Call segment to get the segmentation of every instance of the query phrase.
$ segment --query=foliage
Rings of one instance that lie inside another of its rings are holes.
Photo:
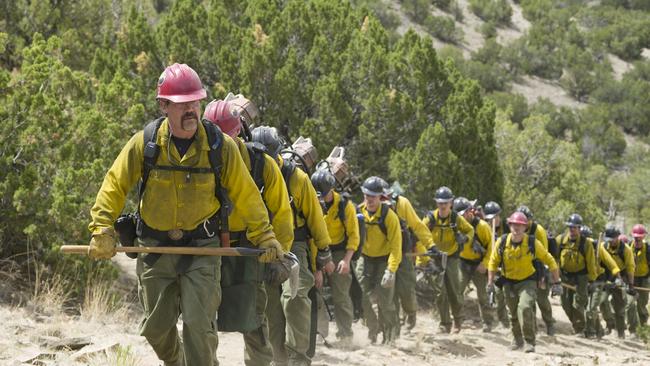
[[[565,218],[573,212],[579,212],[592,227],[599,228],[605,224],[605,216],[600,208],[602,203],[592,188],[592,183],[601,177],[604,171],[595,166],[585,171],[583,161],[575,145],[565,141],[555,139],[545,131],[549,120],[545,115],[532,115],[524,120],[521,127],[511,122],[507,114],[500,114],[497,119],[496,134],[497,149],[504,174],[504,212],[512,212],[519,204],[526,203],[534,213],[537,221],[544,223],[552,231],[556,233],[563,230]]]
[[[421,208],[431,207],[430,193],[443,178],[439,169],[453,163],[459,173],[451,178],[456,190],[483,199],[500,199],[502,182],[494,141],[494,105],[484,101],[478,84],[465,78],[454,65],[440,62],[429,38],[422,38],[412,31],[399,38],[388,32],[381,20],[372,15],[378,9],[369,2],[357,1],[358,8],[343,0],[233,1],[226,0],[130,1],[87,0],[75,2],[3,2],[0,38],[0,118],[0,246],[0,255],[8,257],[36,248],[39,260],[63,268],[79,286],[74,290],[83,297],[83,287],[97,271],[110,277],[109,264],[78,258],[62,258],[57,249],[63,244],[87,242],[90,207],[108,168],[128,138],[160,114],[155,101],[156,83],[163,68],[174,62],[188,63],[198,72],[211,98],[223,98],[228,91],[243,93],[257,103],[262,115],[261,123],[275,126],[291,140],[303,134],[312,137],[322,157],[336,145],[346,145],[352,171],[402,179],[420,169],[411,165],[413,148],[432,146],[440,166],[427,168],[406,186],[413,191]],[[449,151],[440,156],[425,137],[439,141],[443,135],[449,142]],[[19,16],[32,13],[37,22]],[[130,199],[125,210],[132,210],[135,203]]]
[[[446,16],[437,16],[429,15],[423,20],[423,25],[431,35],[443,41],[455,44],[460,43],[463,38],[463,33],[461,29],[456,28],[454,19]]]
[[[507,0],[469,0],[470,10],[480,18],[488,22],[493,22],[500,25],[507,25],[511,22],[512,10]]]

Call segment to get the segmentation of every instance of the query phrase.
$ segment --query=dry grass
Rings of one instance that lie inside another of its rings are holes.
[[[117,347],[97,355],[90,357],[87,361],[89,366],[104,366],[108,365],[113,366],[137,366],[142,365],[142,361],[140,357],[136,355],[131,346],[117,346]]]
[[[125,294],[117,293],[112,285],[106,282],[99,282],[99,283],[87,286],[86,289],[83,303],[81,304],[80,313],[81,319],[85,321],[97,321],[102,322],[107,320],[112,323],[127,322],[130,320],[131,316],[128,305],[125,299]]]

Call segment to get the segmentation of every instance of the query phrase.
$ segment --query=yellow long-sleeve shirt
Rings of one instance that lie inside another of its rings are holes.
[[[569,232],[568,231],[563,234],[557,236],[556,239],[559,251],[558,258],[556,258],[558,261],[561,269],[566,272],[573,273],[584,271],[586,271],[590,279],[597,277],[597,268],[595,258],[595,253],[592,238],[584,238],[584,253],[580,251],[580,244],[583,239],[579,234],[575,240],[571,240]]]
[[[629,244],[634,256],[635,266],[635,277],[645,277],[650,274],[650,270],[649,265],[647,258],[648,244],[644,241],[640,242],[642,244],[640,248],[635,248],[635,242],[633,241]]]
[[[261,192],[263,200],[270,214],[272,227],[277,239],[287,251],[291,247],[294,237],[293,226],[293,215],[289,201],[288,191],[281,172],[278,166],[270,156],[263,154],[265,160],[262,173],[262,177],[264,182],[264,190]],[[234,232],[240,231],[244,231],[246,228],[243,218],[243,214],[247,207],[245,206],[234,207],[229,219],[230,230]],[[249,151],[244,143],[241,139],[237,138],[235,141],[248,171],[251,172],[251,157]]]
[[[314,241],[314,243],[318,249],[326,249],[331,243],[321,206],[316,192],[308,175],[299,168],[296,167],[289,179],[288,190],[297,211],[296,218],[294,224],[296,229],[302,228],[306,225]],[[283,158],[278,158],[280,168],[284,163]]]
[[[366,226],[366,239],[362,251],[363,254],[370,257],[377,257],[388,256],[388,268],[391,272],[395,273],[402,259],[402,237],[399,219],[396,213],[383,203],[387,211],[384,223],[386,228],[386,234],[383,233],[379,224],[382,210],[381,206],[377,211],[370,214],[364,204],[360,205],[360,212],[363,214]]]
[[[532,276],[536,271],[533,264],[533,259],[537,259],[546,265],[550,270],[554,270],[558,268],[557,264],[550,253],[544,247],[542,243],[537,240],[535,242],[535,257],[529,250],[529,236],[525,235],[521,243],[513,246],[512,239],[512,234],[508,234],[503,252],[503,257],[500,253],[501,237],[495,244],[494,250],[492,250],[490,259],[488,265],[488,270],[495,272],[501,267],[501,272],[506,279],[517,281],[523,280]]]
[[[484,248],[485,252],[483,255],[475,251],[472,246],[473,237],[469,239],[468,244],[467,242],[460,254],[460,257],[470,261],[476,262],[480,261],[487,267],[492,249],[492,232],[488,223],[481,219],[475,218],[477,221],[474,229],[480,245]]]
[[[212,172],[188,174],[182,171],[152,170],[150,174],[140,205],[140,213],[145,223],[151,228],[162,231],[175,229],[192,230],[216,213],[221,206],[215,195],[215,179]],[[88,227],[91,232],[98,233],[102,228],[111,227],[123,209],[128,192],[141,178],[144,160],[144,149],[143,132],[139,131],[129,140],[120,153],[107,173],[91,211],[92,220]],[[241,212],[249,240],[254,244],[274,236],[262,199],[243,161],[235,143],[229,136],[223,134],[221,184],[227,190],[234,207],[247,207]],[[170,142],[168,122],[164,120],[158,131],[156,141],[160,152],[156,164],[163,166],[171,166],[170,158],[176,164],[187,167],[210,168],[208,155],[209,147],[206,132],[203,125],[199,124],[194,140],[182,159],[174,144]]]
[[[410,201],[406,197],[398,196],[395,203],[395,211],[400,219],[404,221],[409,229],[414,233],[417,238],[416,249],[417,253],[423,253],[433,245],[433,238],[430,231],[428,229],[418,216]]]
[[[622,271],[624,268],[627,274],[633,276],[635,272],[635,268],[634,255],[631,249],[627,246],[619,242],[615,248],[610,242],[609,245],[605,244],[605,248],[612,257],[618,266]],[[623,258],[619,254],[619,246],[623,246]]]
[[[333,199],[324,217],[328,233],[332,241],[332,245],[336,245],[342,243],[347,237],[347,242],[344,249],[349,250],[356,251],[360,242],[359,227],[354,204],[348,199],[345,205],[345,223],[341,222],[339,212],[339,208],[342,197],[338,192],[333,192]]]
[[[453,255],[459,250],[459,246],[456,240],[455,232],[452,226],[455,223],[450,223],[452,214],[445,218],[440,218],[438,208],[432,213],[435,223],[430,224],[430,219],[429,215],[425,216],[422,223],[428,228],[432,227],[431,232],[434,244],[439,250],[443,251],[449,255]],[[468,242],[474,237],[474,229],[462,216],[458,215],[456,220],[457,230],[467,236]]]
[[[598,263],[596,263],[596,271],[595,276],[589,275],[589,280],[592,281],[596,280],[599,276],[605,273],[606,271],[603,265],[615,276],[621,271],[616,262],[613,258],[605,248],[602,242],[598,244]]]

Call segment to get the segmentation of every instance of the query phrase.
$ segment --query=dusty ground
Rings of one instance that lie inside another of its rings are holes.
[[[470,293],[466,308],[467,319],[462,332],[457,335],[437,335],[437,322],[428,311],[420,312],[417,325],[412,333],[403,335],[394,347],[370,344],[366,337],[366,330],[360,322],[353,325],[355,336],[352,344],[342,344],[335,339],[335,323],[330,323],[329,348],[320,343],[314,361],[314,365],[447,365],[618,365],[650,365],[650,353],[639,340],[620,341],[613,334],[600,341],[583,339],[570,335],[570,326],[556,299],[552,299],[554,314],[558,320],[558,336],[552,337],[539,333],[536,354],[528,354],[518,351],[509,351],[510,331],[500,327],[489,333],[482,333],[476,318],[476,305]],[[160,364],[147,344],[137,332],[139,314],[132,295],[134,287],[133,262],[119,255],[117,263],[126,269],[119,285],[120,291],[129,290],[126,303],[108,312],[98,304],[86,307],[81,316],[69,316],[50,310],[42,310],[31,305],[18,307],[0,304],[0,365],[138,365],[147,366]],[[221,365],[243,365],[243,342],[240,334],[221,333],[218,355]],[[54,343],[76,337],[90,344],[78,350],[55,349]],[[136,311],[126,311],[131,304]]]

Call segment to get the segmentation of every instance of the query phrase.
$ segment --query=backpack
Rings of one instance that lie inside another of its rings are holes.
[[[267,152],[265,146],[260,143],[256,142],[244,142],[245,145],[248,151],[250,159],[251,164],[251,168],[250,172],[253,179],[260,192],[263,192],[265,184],[263,175],[264,171],[265,163],[265,155]]]
[[[281,170],[282,175],[286,185],[289,196],[290,205],[293,213],[294,224],[294,228],[296,228],[297,222],[298,217],[305,219],[305,217],[303,213],[297,209],[294,200],[290,187],[290,178],[294,173],[296,169],[296,164],[286,158],[283,163]],[[310,237],[308,225],[304,225],[303,229],[306,231],[299,236]],[[294,231],[294,240],[307,240],[302,238],[296,239],[295,237],[297,233]]]
[[[650,266],[650,244],[643,242],[646,251],[645,255],[648,266]],[[633,251],[635,260],[639,251],[643,250],[643,247],[639,249],[638,249],[634,246],[634,242],[633,243],[632,241],[631,248]]]
[[[413,251],[413,244],[411,232],[407,225],[407,223],[398,216],[399,223],[402,236],[402,252],[405,253]],[[380,217],[377,223],[366,223],[372,225],[378,225],[382,233],[387,237],[387,228],[385,222],[385,220],[389,210],[393,210],[396,214],[396,211],[386,204],[382,204]]]
[[[426,216],[429,220],[427,226],[430,231],[432,231],[435,227],[437,225],[437,221],[434,215],[434,211],[431,211],[427,212]],[[451,211],[451,215],[449,227],[454,231],[455,236],[458,232],[457,221],[458,215],[455,211]],[[439,225],[437,226],[444,227],[448,225],[446,225]]]
[[[160,148],[156,143],[158,130],[166,117],[162,117],[150,122],[145,126],[143,135],[144,141],[144,156],[142,176],[138,188],[138,201],[141,202],[151,170],[158,170],[181,171],[187,172],[188,177],[193,173],[213,173],[215,180],[215,195],[221,206],[219,213],[220,220],[219,229],[220,233],[225,233],[229,231],[228,222],[228,217],[232,209],[232,204],[229,199],[226,191],[221,184],[222,160],[223,134],[214,124],[204,120],[201,122],[205,129],[210,149],[208,153],[211,168],[202,168],[179,166],[160,166],[156,164],[160,152]],[[138,206],[138,217],[139,215],[139,205]]]
[[[578,250],[586,260],[586,237],[585,237],[581,235],[580,237],[580,241],[578,246]],[[566,236],[564,235],[560,235],[559,239],[561,239],[557,243],[557,249],[558,257],[561,256],[562,251],[565,249],[564,240]]]
[[[528,239],[528,248],[533,258],[532,263],[535,270],[535,274],[537,281],[543,277],[546,270],[542,262],[535,258],[536,252],[535,243],[536,239],[534,235],[529,234]],[[503,234],[500,239],[500,244],[497,250],[499,255],[501,259],[500,265],[503,269],[502,273],[505,277],[506,270],[505,272],[504,256],[503,258],[508,234]]]

